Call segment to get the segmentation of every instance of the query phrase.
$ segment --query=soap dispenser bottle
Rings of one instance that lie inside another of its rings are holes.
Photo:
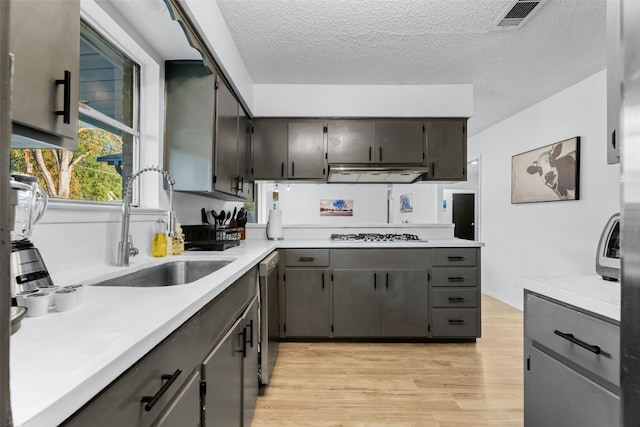
[[[184,253],[184,235],[180,223],[176,223],[176,229],[172,236],[172,255],[178,255]]]
[[[163,257],[167,255],[167,225],[164,219],[160,218],[155,222],[154,227],[154,233],[152,243],[152,257]]]

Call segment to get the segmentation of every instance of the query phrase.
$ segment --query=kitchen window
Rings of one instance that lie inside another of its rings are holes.
[[[62,149],[11,149],[11,170],[15,173],[24,173],[38,177],[40,185],[52,198],[110,202],[122,200],[123,180],[137,168],[139,139],[138,115],[139,86],[139,66],[84,23],[81,26],[80,49],[80,94],[78,140],[78,151],[70,151]]]

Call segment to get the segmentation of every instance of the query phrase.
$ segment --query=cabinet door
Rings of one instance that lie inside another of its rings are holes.
[[[528,344],[525,350],[525,357],[529,358],[525,368],[524,389],[524,427],[535,427],[539,426],[554,427],[585,427],[620,426],[620,401],[618,396],[576,372],[555,359]]]
[[[427,270],[389,270],[381,274],[383,283],[381,292],[380,327],[381,336],[388,337],[400,337],[419,336],[424,337],[428,335],[429,291]]]
[[[272,179],[277,180],[287,178],[287,155],[288,133],[288,122],[283,120],[254,120],[254,132],[253,136],[254,140],[253,153],[253,172],[254,178],[259,180]]]
[[[259,381],[258,338],[258,311],[257,298],[254,298],[246,312],[243,321],[245,344],[246,349],[243,364],[243,414],[242,423],[244,427],[249,427],[252,417],[257,401],[259,389]]]
[[[439,119],[426,122],[426,136],[427,150],[426,161],[427,165],[430,169],[429,180],[466,180],[467,145],[466,126],[466,120],[460,119]]]
[[[613,164],[620,163],[620,141],[621,137],[619,128],[620,116],[622,76],[620,63],[621,59],[621,27],[620,0],[612,0],[606,2],[607,27],[607,125],[608,129],[607,138],[607,164]]]
[[[215,189],[229,194],[235,194],[237,189],[237,179],[238,175],[237,171],[238,139],[238,103],[232,93],[222,81],[217,82],[216,96],[217,96],[215,145],[216,149],[215,185]]]
[[[196,369],[186,383],[162,415],[153,423],[154,427],[173,427],[177,426],[194,427],[201,425],[201,417],[200,372]]]
[[[245,330],[242,323],[242,319],[239,319],[220,343],[203,362],[202,369],[202,378],[206,383],[206,393],[203,400],[204,409],[203,426],[217,426],[224,427],[241,426],[242,410],[242,395],[243,381],[242,377],[243,361],[243,342],[245,338]]]
[[[359,269],[334,269],[333,274],[334,331],[334,337],[374,337],[380,335],[380,293],[384,284],[384,273],[380,271]]]
[[[214,133],[215,101],[215,76],[204,65],[203,61],[168,61],[165,66],[166,90],[166,157],[165,164],[175,180],[174,190],[189,191],[209,191],[213,189],[214,163],[213,137]]]
[[[424,139],[423,124],[421,121],[408,121],[397,120],[393,121],[375,121],[374,154],[374,158],[380,163],[423,164],[425,147]]]
[[[334,121],[327,124],[328,145],[327,150],[329,163],[368,163],[373,161],[374,127],[374,122],[358,121]]]
[[[77,148],[79,91],[80,2],[76,0],[64,1],[35,0],[31,1],[12,1],[10,9],[10,50],[14,57],[14,74],[12,96],[12,117],[15,122],[33,129],[60,137],[58,145],[72,150]],[[64,116],[54,112],[66,110],[69,114],[69,123],[64,123]],[[68,82],[64,84],[57,84],[58,80],[64,81],[66,71],[70,72]],[[65,85],[69,85],[68,97],[65,97]]]
[[[326,173],[324,139],[324,122],[289,122],[288,127],[288,177],[291,179],[323,179]]]
[[[238,145],[238,181],[236,182],[237,192],[238,195],[249,201],[253,201],[253,180],[251,172],[251,128],[252,124],[242,108],[239,108],[239,122]]]
[[[328,285],[329,274],[327,269],[306,269],[300,268],[292,269],[286,268],[285,273],[285,332],[287,337],[330,337],[330,290]]]

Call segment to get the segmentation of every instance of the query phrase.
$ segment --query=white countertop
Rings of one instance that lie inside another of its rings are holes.
[[[184,255],[155,259],[148,257],[131,258],[131,268],[108,266],[71,271],[55,281],[58,286],[79,283],[88,284],[148,266],[181,259],[236,259],[232,263],[201,279],[186,285],[150,288],[110,287],[84,286],[83,302],[72,311],[60,312],[50,311],[46,316],[23,319],[21,329],[11,337],[10,352],[11,398],[14,424],[19,427],[57,425],[67,418],[230,285],[275,248],[414,247],[481,247],[481,243],[455,239],[435,239],[428,242],[370,243],[335,243],[325,239],[296,239],[273,241],[255,239],[242,242],[240,246],[221,252],[188,252]]]
[[[621,310],[620,283],[603,280],[599,275],[587,276],[521,277],[517,279],[517,285],[523,289],[538,293],[560,301],[609,318],[620,322]]]

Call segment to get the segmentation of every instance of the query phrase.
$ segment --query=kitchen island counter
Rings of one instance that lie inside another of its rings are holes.
[[[546,276],[521,277],[517,279],[517,287],[549,297],[559,301],[620,322],[620,311],[621,303],[619,282],[606,281],[596,275],[589,276]]]

